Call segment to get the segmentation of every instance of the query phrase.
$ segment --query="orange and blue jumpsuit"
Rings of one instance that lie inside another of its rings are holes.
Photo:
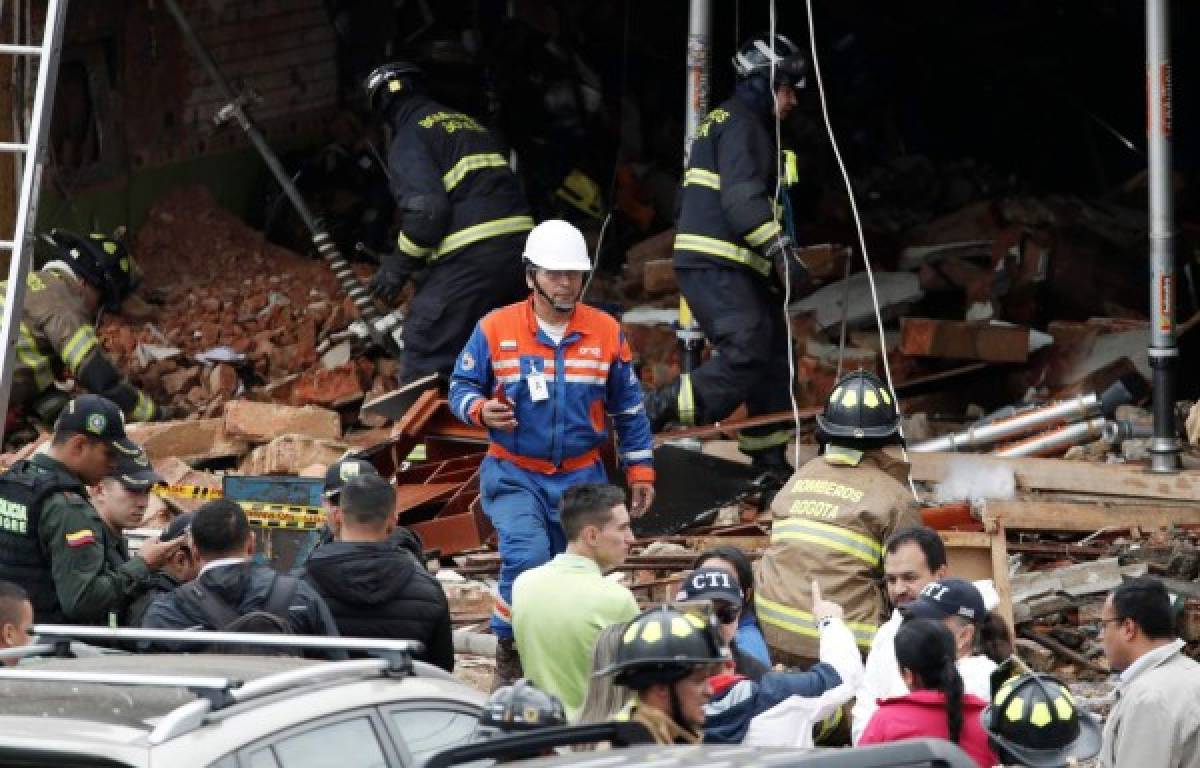
[[[600,310],[578,303],[560,343],[556,344],[538,327],[531,299],[493,311],[480,320],[456,362],[450,389],[450,405],[460,420],[480,426],[483,403],[501,392],[511,403],[518,426],[512,431],[489,430],[491,444],[482,464],[480,477],[482,506],[498,533],[502,561],[498,598],[491,623],[497,637],[512,638],[509,607],[513,582],[521,572],[544,563],[565,549],[566,542],[557,511],[563,491],[578,484],[608,482],[598,447],[606,440],[609,416],[618,436],[618,458],[629,482],[654,482],[652,433],[643,408],[641,387],[633,369],[631,352],[617,321]],[[530,376],[544,378],[547,396],[535,400],[530,390]]]

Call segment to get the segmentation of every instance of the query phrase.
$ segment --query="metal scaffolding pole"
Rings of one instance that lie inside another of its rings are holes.
[[[708,111],[711,22],[712,18],[711,0],[690,0],[686,66],[687,72],[684,158],[686,162],[697,125]]]
[[[685,110],[684,166],[686,166],[697,127],[708,111],[711,26],[712,17],[711,0],[690,0],[687,48],[687,76]],[[681,389],[691,389],[690,376],[699,365],[704,346],[704,337],[682,293],[679,300],[679,317],[676,333],[681,359]],[[695,412],[686,412],[681,406],[680,417],[686,423],[695,424]]]
[[[1153,435],[1148,448],[1151,459],[1150,468],[1152,472],[1171,473],[1180,470],[1182,444],[1177,436],[1175,410],[1175,375],[1179,353],[1176,343],[1174,299],[1174,212],[1171,182],[1172,154],[1172,88],[1171,77],[1169,0],[1146,0],[1146,73],[1148,116],[1148,148],[1149,236],[1151,282],[1150,296],[1151,320],[1148,356],[1153,375]]]

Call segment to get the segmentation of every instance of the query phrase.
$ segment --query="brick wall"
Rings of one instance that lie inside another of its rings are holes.
[[[253,89],[262,100],[250,106],[251,115],[274,144],[319,132],[335,106],[337,77],[335,40],[321,0],[187,0],[181,3],[197,34],[235,89]],[[162,5],[131,4],[122,31],[124,73],[118,87],[124,107],[126,145],[132,170],[227,150],[247,144],[243,133],[232,125],[214,129],[211,118],[225,102],[201,65],[186,48],[182,36]],[[104,0],[104,5],[126,5]]]

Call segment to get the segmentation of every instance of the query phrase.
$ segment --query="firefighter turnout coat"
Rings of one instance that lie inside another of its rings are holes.
[[[64,265],[30,273],[27,278],[27,289],[17,340],[11,403],[15,406],[31,406],[38,396],[49,389],[57,376],[70,376],[91,393],[104,396],[118,405],[129,421],[149,421],[155,419],[157,412],[154,402],[125,378],[106,355],[81,296],[81,281]],[[4,283],[0,283],[0,306],[3,302]]]
[[[778,155],[766,123],[735,95],[707,114],[697,128],[683,180],[673,255],[675,266],[680,269],[719,266],[743,267],[763,278],[769,277],[774,267],[762,254],[764,247],[781,232],[772,204]]]
[[[757,566],[755,609],[771,651],[804,659],[818,658],[819,635],[811,609],[811,581],[818,580],[824,598],[843,606],[846,622],[861,650],[867,652],[887,607],[882,586],[883,542],[897,529],[921,524],[921,517],[906,481],[908,465],[878,450],[862,453],[830,445],[826,453],[808,462],[794,474],[772,503],[773,526],[769,546]]]
[[[535,226],[517,179],[499,145],[475,118],[441,105],[422,95],[414,95],[401,102],[391,115],[394,132],[388,159],[390,182],[397,201],[400,227],[396,244],[401,252],[432,265],[455,255],[467,247],[497,237],[528,232]],[[520,262],[515,258],[507,267],[520,272]]]

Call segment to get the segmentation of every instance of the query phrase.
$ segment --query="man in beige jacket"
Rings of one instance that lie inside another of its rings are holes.
[[[1152,578],[1138,578],[1123,583],[1107,597],[1101,616],[1104,649],[1111,667],[1120,673],[1115,702],[1104,728],[1100,762],[1102,768],[1200,768],[1200,665],[1182,653],[1184,642],[1174,637],[1174,620],[1169,597],[1162,583]]]

